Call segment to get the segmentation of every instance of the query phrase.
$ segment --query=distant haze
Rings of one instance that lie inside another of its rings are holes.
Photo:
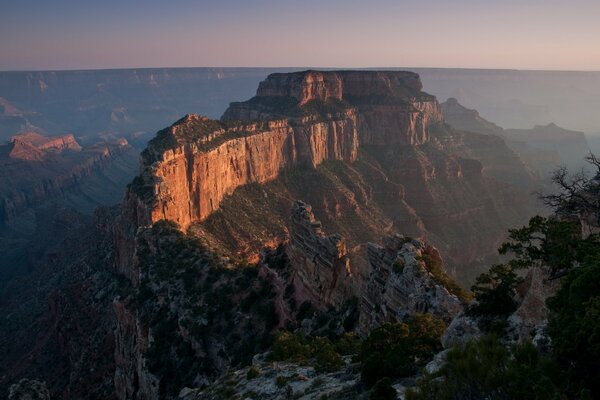
[[[389,67],[400,66],[542,69],[561,70],[600,70],[599,25],[600,3],[596,0],[510,0],[500,1],[454,0],[405,1],[395,0],[372,0],[368,2],[357,0],[222,0],[209,2],[202,0],[133,0],[123,1],[109,0],[94,2],[71,0],[41,1],[3,1],[0,13],[0,70],[43,69],[69,69],[177,66],[285,66],[306,65],[328,67]]]

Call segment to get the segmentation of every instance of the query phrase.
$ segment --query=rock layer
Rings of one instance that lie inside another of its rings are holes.
[[[362,304],[360,328],[363,332],[368,332],[372,327],[381,325],[386,322],[397,322],[417,313],[428,313],[447,321],[451,320],[462,308],[458,297],[450,293],[444,285],[436,283],[428,271],[422,258],[428,248],[423,242],[396,234],[386,238],[384,246],[369,243],[367,249],[367,256],[371,271],[362,291]],[[430,248],[429,252],[439,256],[434,249]]]
[[[310,206],[298,200],[293,206],[290,234],[290,242],[288,246],[288,257],[298,275],[309,292],[313,292],[316,302],[330,306],[334,305],[338,306],[353,295],[350,279],[352,275],[346,242],[341,236],[336,234],[327,236],[322,232],[321,223],[315,219]]]

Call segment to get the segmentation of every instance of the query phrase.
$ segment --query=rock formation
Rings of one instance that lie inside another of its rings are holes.
[[[157,398],[175,385],[150,359],[160,352],[193,351],[194,374],[181,379],[207,382],[230,365],[241,325],[263,335],[275,326],[302,323],[300,305],[307,303],[318,310],[338,310],[355,296],[362,316],[359,322],[363,333],[386,321],[399,321],[416,312],[429,312],[448,321],[458,312],[462,300],[445,274],[438,251],[421,240],[405,240],[399,235],[386,239],[384,247],[363,244],[367,241],[383,241],[386,235],[399,231],[433,239],[454,260],[474,260],[495,251],[507,227],[523,221],[529,209],[513,210],[514,203],[523,193],[484,175],[492,157],[480,151],[480,160],[471,157],[477,146],[444,124],[435,97],[422,93],[418,75],[404,72],[305,71],[300,73],[271,75],[261,84],[254,99],[232,104],[219,121],[190,114],[157,134],[141,157],[141,173],[130,185],[114,230],[116,269],[130,280],[138,297],[124,298],[115,303],[118,319],[115,350],[117,362],[115,380],[118,398],[142,397]],[[229,293],[244,279],[233,280],[231,271],[219,279],[210,276],[212,269],[236,270],[229,260],[222,265],[201,252],[190,258],[188,247],[162,260],[186,241],[173,234],[173,224],[181,230],[234,257],[240,249],[259,249],[266,244],[286,242],[285,256],[272,263],[263,258],[259,276],[272,285],[267,306],[277,314],[276,322],[256,322],[256,315],[244,305],[249,292]],[[238,322],[235,329],[211,311],[202,308],[221,299]],[[190,304],[187,285],[192,285],[204,300]],[[162,321],[173,325],[166,340]],[[149,317],[166,312],[160,322]],[[230,294],[225,301],[220,295],[221,289]],[[503,152],[498,159],[510,159]],[[160,232],[167,225],[170,233]]]
[[[288,255],[293,268],[308,291],[314,293],[315,303],[320,304],[339,306],[353,295],[352,288],[350,281],[352,274],[345,240],[339,235],[326,236],[321,229],[321,223],[315,219],[310,206],[298,200],[294,205],[292,212]]]
[[[274,74],[261,84],[256,97],[244,103],[233,103],[223,116],[223,122],[213,121],[203,117],[190,115],[158,134],[143,154],[143,171],[137,185],[152,194],[147,202],[147,214],[140,224],[145,225],[161,219],[173,220],[186,230],[193,222],[201,221],[218,209],[224,196],[230,194],[238,187],[253,182],[262,183],[274,179],[283,168],[296,165],[317,166],[326,160],[340,160],[351,162],[356,159],[359,144],[420,144],[427,141],[427,125],[442,120],[435,98],[421,93],[417,74],[412,73],[344,72],[326,73],[308,71],[294,74]],[[249,122],[260,118],[262,122]],[[238,120],[248,121],[241,123],[232,122]]]
[[[545,125],[537,125],[530,129],[509,129],[505,130],[505,135],[508,140],[521,145],[516,149],[525,159],[538,157],[543,159],[543,155],[556,154],[561,164],[565,165],[572,171],[580,169],[585,163],[583,160],[589,154],[590,150],[584,133],[580,131],[574,131],[562,128],[553,123]],[[543,168],[542,173],[547,175],[547,171],[553,171],[557,166],[542,165],[538,168]],[[536,155],[540,152],[540,156]]]
[[[23,379],[18,382],[10,387],[8,396],[8,400],[51,400],[50,394],[46,386],[45,382],[40,382],[35,380]]]
[[[565,165],[572,170],[577,170],[583,166],[583,159],[590,151],[587,141],[583,132],[573,131],[561,128],[552,123],[544,126],[538,125],[531,129],[504,129],[481,117],[477,111],[464,107],[453,97],[440,105],[445,121],[457,129],[488,135],[495,135],[502,138],[508,147],[514,151],[527,166],[530,170],[535,172],[538,177],[545,178],[560,165]],[[512,171],[512,176],[526,176],[526,174],[515,174],[516,171]],[[511,174],[507,175],[499,177],[504,179]]]
[[[126,196],[119,248],[119,270],[128,275],[135,270],[128,261],[134,253],[132,236],[137,229],[163,219],[175,222],[184,230],[193,227],[209,240],[236,251],[253,248],[254,254],[239,254],[254,259],[262,244],[285,239],[290,198],[306,200],[328,218],[320,218],[331,230],[346,237],[351,247],[386,234],[379,228],[384,225],[389,233],[399,231],[415,236],[426,235],[442,253],[453,274],[457,265],[471,265],[484,254],[494,254],[508,227],[524,222],[530,213],[531,180],[517,156],[498,139],[490,140],[488,136],[456,131],[443,124],[438,104],[434,97],[422,92],[418,75],[409,72],[345,71],[306,71],[296,73],[270,75],[260,86],[256,96],[246,102],[232,103],[219,122],[191,114],[159,133],[142,154],[141,173],[130,186]],[[245,213],[238,212],[243,205],[229,199],[241,190],[251,190],[249,184],[259,184],[264,193]],[[490,232],[463,244],[455,243],[465,236],[457,233],[458,226],[466,225],[474,232]],[[336,187],[332,193],[303,180],[309,176]],[[257,215],[257,204],[269,209],[269,218]],[[507,177],[508,187],[489,178]],[[529,206],[515,210],[513,205],[516,200]],[[339,162],[337,169],[323,175],[335,162]],[[298,178],[297,182],[282,181],[287,176]],[[264,204],[270,198],[282,198],[274,203]],[[467,192],[478,195],[465,197]],[[451,253],[461,246],[461,252]]]
[[[423,242],[396,234],[386,238],[384,247],[369,242],[367,249],[368,262],[371,268],[371,273],[361,292],[362,296],[362,305],[360,327],[363,332],[367,332],[373,327],[378,326],[386,322],[398,322],[417,313],[430,313],[438,318],[449,321],[461,310],[461,302],[457,296],[453,294],[441,283],[436,283],[434,277],[427,269],[426,262],[422,260],[426,252],[439,257],[435,250],[427,247]]]
[[[469,109],[460,104],[456,98],[450,98],[440,104],[440,107],[445,121],[456,129],[478,133],[492,135],[503,135],[503,128],[481,117],[477,110]]]

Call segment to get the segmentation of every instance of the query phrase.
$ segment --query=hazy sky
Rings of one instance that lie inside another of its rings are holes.
[[[600,0],[357,0],[196,0],[0,0],[0,70],[183,66],[252,66],[391,67],[395,66],[600,70]]]

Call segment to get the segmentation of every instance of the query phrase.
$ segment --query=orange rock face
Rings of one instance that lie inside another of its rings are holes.
[[[162,132],[151,142],[142,159],[142,174],[137,186],[139,193],[133,190],[130,195],[146,194],[144,201],[148,215],[139,221],[143,225],[163,219],[174,221],[185,229],[195,222],[203,220],[218,209],[223,198],[240,186],[251,183],[262,183],[275,179],[283,168],[299,165],[315,167],[327,160],[356,161],[359,144],[413,145],[428,142],[427,126],[442,119],[434,97],[421,92],[421,84],[417,75],[409,72],[355,72],[351,71],[329,72],[307,71],[293,74],[273,74],[260,84],[256,97],[244,103],[233,103],[225,113],[221,122],[194,115],[188,116]]]

